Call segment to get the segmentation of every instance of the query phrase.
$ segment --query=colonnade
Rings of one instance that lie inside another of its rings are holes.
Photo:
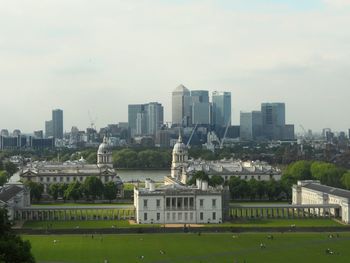
[[[229,213],[231,218],[284,218],[288,219],[299,218],[328,218],[335,217],[336,213],[334,212],[336,208],[314,207],[303,208],[277,207],[231,207]]]
[[[36,209],[30,209],[20,210],[16,211],[15,219],[18,220],[48,221],[46,220],[55,221],[88,220],[124,220],[131,219],[135,217],[135,209],[88,209],[56,209],[50,210],[42,209],[44,210]]]

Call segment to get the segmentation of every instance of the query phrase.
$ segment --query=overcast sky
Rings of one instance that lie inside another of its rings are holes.
[[[287,122],[296,124],[296,129],[301,124],[307,129],[319,130],[325,127],[341,130],[350,129],[350,0],[204,0],[198,1],[182,0],[0,0],[0,128],[19,129],[27,133],[44,128],[44,121],[51,118],[51,109],[58,108],[64,109],[64,128],[67,132],[74,125],[83,130],[89,125],[88,110],[97,121],[98,127],[127,120],[127,105],[155,101],[162,103],[165,109],[165,120],[171,121],[171,93],[180,83],[191,89],[222,90],[232,92],[233,124],[239,124],[239,111],[259,110],[261,102],[286,102]]]

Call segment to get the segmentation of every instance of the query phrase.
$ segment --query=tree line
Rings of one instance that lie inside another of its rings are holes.
[[[103,198],[109,200],[110,202],[116,198],[117,194],[117,187],[115,183],[111,181],[104,184],[102,182],[99,178],[93,176],[89,177],[82,183],[75,181],[68,184],[63,183],[59,183],[51,184],[48,189],[48,194],[55,200],[60,198],[64,200],[72,200],[75,202],[82,199],[90,200],[94,200]],[[30,190],[32,200],[40,201],[42,197],[44,190],[43,184],[30,181],[26,182],[26,183]]]

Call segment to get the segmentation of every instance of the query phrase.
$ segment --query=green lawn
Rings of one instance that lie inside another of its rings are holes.
[[[294,224],[297,227],[333,227],[346,226],[336,221],[329,219],[249,219],[247,220],[239,220],[232,222],[225,223],[217,225],[216,224],[204,225],[207,227],[289,227]]]
[[[75,229],[78,227],[82,229],[84,228],[87,229],[111,228],[113,227],[122,228],[122,227],[139,228],[141,225],[133,224],[129,224],[128,220],[106,220],[96,221],[80,220],[75,221],[26,221],[23,226],[23,228],[41,229],[45,229],[49,228],[54,229]],[[160,227],[160,225],[154,224],[152,225],[142,225],[142,227]]]
[[[274,240],[267,239],[267,234],[242,234],[238,235],[226,234],[208,234],[202,233],[201,235],[193,234],[165,234],[135,235],[93,235],[78,235],[24,236],[23,238],[30,241],[32,245],[32,250],[38,262],[94,263],[103,262],[107,258],[109,263],[116,262],[187,262],[205,263],[213,262],[218,263],[225,262],[267,262],[271,263],[292,262],[345,263],[349,262],[350,254],[350,233],[341,233],[339,237],[329,238],[326,233],[302,233],[274,234]],[[325,253],[328,248],[335,253],[332,255]],[[265,244],[266,248],[260,248],[261,243]]]

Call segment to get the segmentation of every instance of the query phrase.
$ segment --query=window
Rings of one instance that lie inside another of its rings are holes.
[[[177,208],[179,209],[183,208],[182,207],[183,198],[177,198]]]
[[[41,178],[40,176],[40,180],[42,183],[44,178],[42,176]]]
[[[157,221],[161,220],[160,219],[160,213],[157,213]]]
[[[172,220],[175,221],[176,219],[176,213],[172,213]]]
[[[74,183],[77,179],[76,177],[73,177],[73,178]]]
[[[148,202],[147,198],[146,200],[145,198],[143,201],[144,204],[144,208],[147,208]]]
[[[188,219],[188,213],[186,211],[184,214],[184,220],[187,221]]]
[[[70,181],[70,177],[66,177],[66,181],[69,182]]]
[[[178,213],[178,220],[181,221],[182,219],[182,213]]]
[[[170,198],[166,198],[166,208],[170,208],[170,202],[171,204]]]
[[[203,220],[203,212],[200,212],[200,220]]]
[[[193,218],[193,213],[191,211],[190,215],[190,219],[192,222]]]
[[[189,203],[190,208],[194,208],[194,199],[195,198],[191,197],[190,196]]]
[[[161,207],[160,206],[160,201],[162,200],[158,199],[157,198],[156,203],[157,208]]]
[[[259,180],[261,180],[261,176],[259,174],[258,179]]]
[[[212,199],[212,207],[215,208],[216,206],[216,199]]]
[[[57,181],[56,177],[54,177],[53,180],[55,183]]]
[[[63,177],[60,177],[60,182],[63,182]]]
[[[244,179],[247,180],[248,178],[248,176],[245,176]]]
[[[80,177],[80,181],[83,181],[83,177]]]
[[[147,213],[144,213],[144,221],[147,221]]]
[[[46,180],[48,182],[50,182],[50,177],[47,177]]]
[[[167,216],[167,221],[170,221],[170,213],[168,211]]]
[[[187,209],[188,207],[188,198],[186,198],[188,197],[184,198],[184,208]]]
[[[176,207],[176,198],[172,198],[172,202],[171,206],[172,204],[172,209],[175,209]]]
[[[216,220],[216,214],[217,213],[213,212],[212,217],[213,220]]]
[[[204,199],[200,199],[200,208],[203,208],[204,204]]]

